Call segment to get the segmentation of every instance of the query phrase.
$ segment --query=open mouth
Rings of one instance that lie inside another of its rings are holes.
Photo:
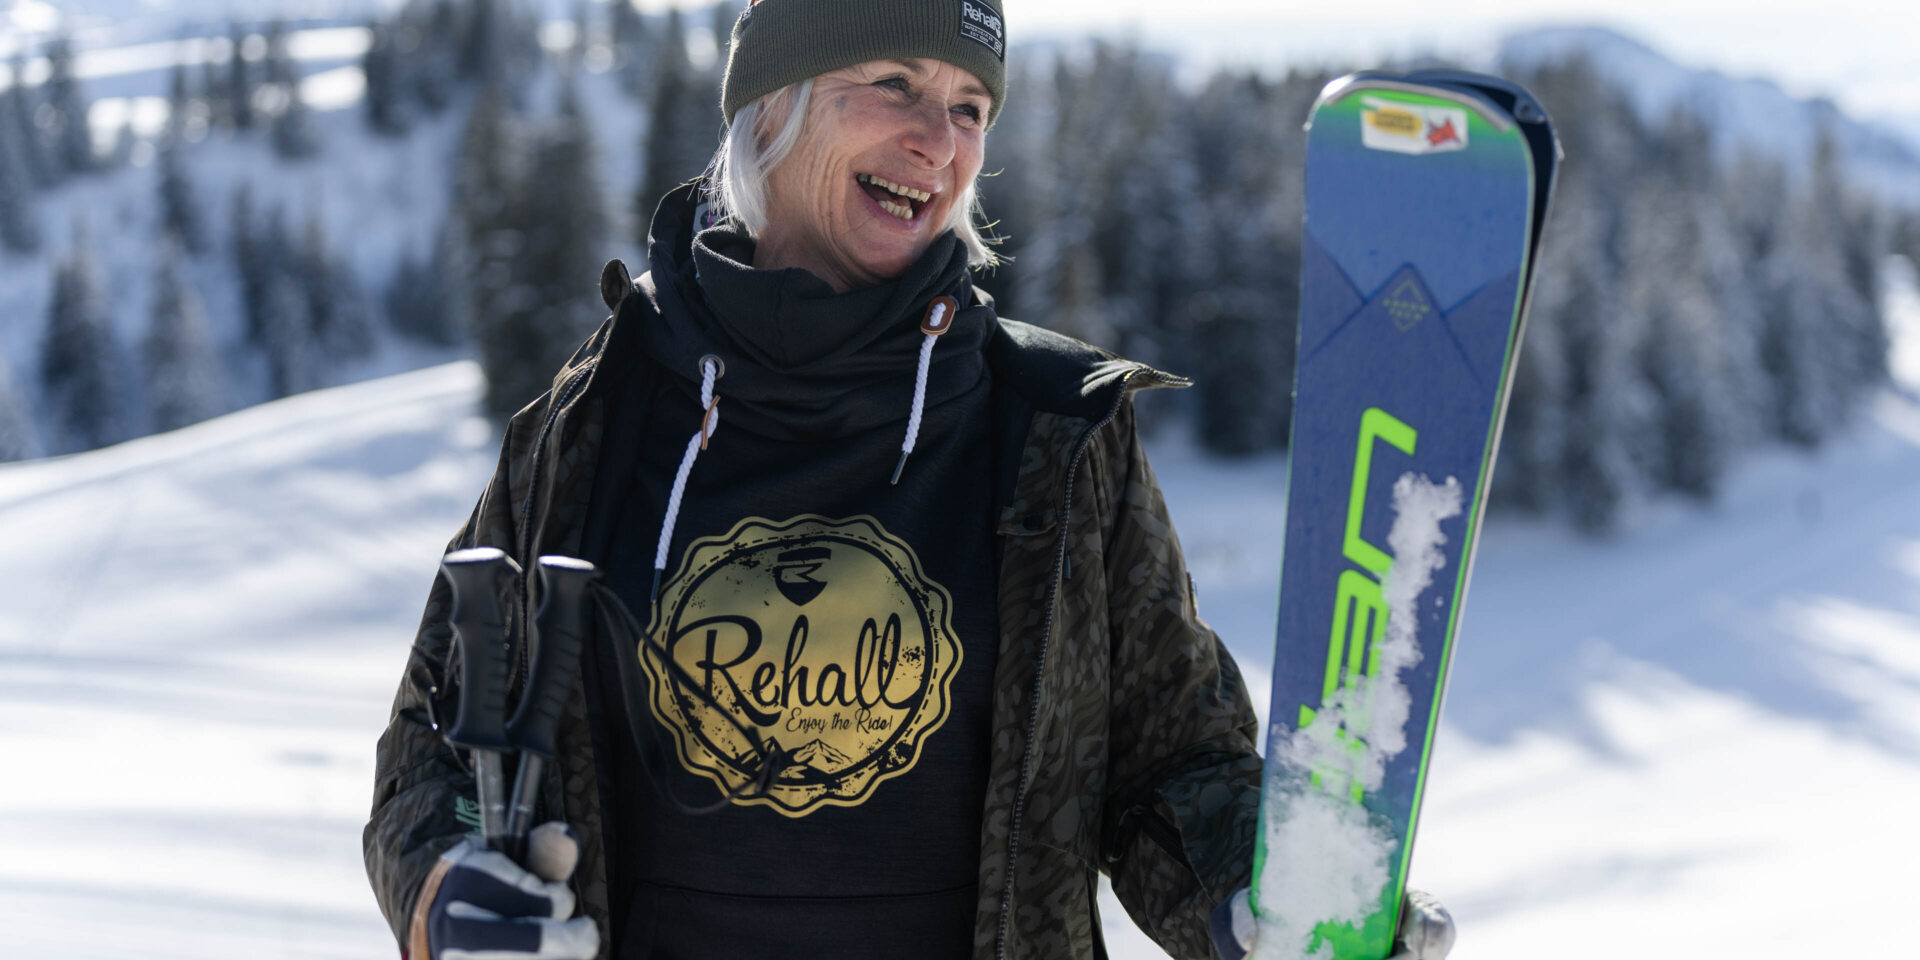
[[[864,192],[875,200],[880,207],[897,218],[908,221],[914,220],[935,194],[895,183],[870,174],[857,174],[856,179]]]

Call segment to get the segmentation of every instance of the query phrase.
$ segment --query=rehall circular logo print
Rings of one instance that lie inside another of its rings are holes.
[[[639,656],[649,678],[652,711],[674,735],[680,761],[744,805],[764,805],[795,818],[827,805],[854,806],[864,802],[882,781],[912,769],[925,739],[940,727],[949,714],[949,687],[963,656],[950,620],[951,595],[924,574],[912,549],[868,515],[838,520],[807,514],[781,523],[750,517],[724,536],[695,540],[662,595]],[[773,757],[782,757],[764,790],[755,785]]]

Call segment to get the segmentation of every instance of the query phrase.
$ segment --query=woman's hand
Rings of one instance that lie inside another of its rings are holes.
[[[1435,897],[1422,891],[1407,890],[1393,954],[1388,960],[1444,960],[1451,951],[1455,938],[1455,928],[1450,914]],[[1217,951],[1224,960],[1241,960],[1254,950],[1258,929],[1250,907],[1249,891],[1243,888],[1214,910],[1209,928]]]
[[[566,883],[578,860],[578,845],[570,826],[555,822],[536,827],[529,835],[528,871],[502,853],[486,847],[480,839],[471,836],[442,855],[439,882],[424,922],[427,951],[432,960],[593,960],[599,951],[600,933],[591,918],[572,918],[576,899]]]

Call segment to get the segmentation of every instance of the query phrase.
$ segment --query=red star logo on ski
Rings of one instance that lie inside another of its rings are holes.
[[[1446,145],[1459,143],[1460,139],[1455,129],[1452,119],[1450,118],[1438,126],[1430,128],[1427,133],[1428,144],[1432,147],[1440,147]]]

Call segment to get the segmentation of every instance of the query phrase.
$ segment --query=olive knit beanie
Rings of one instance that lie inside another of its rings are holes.
[[[733,28],[731,50],[722,89],[723,114],[729,124],[741,107],[793,83],[863,62],[888,59],[921,58],[940,60],[971,72],[993,95],[987,123],[991,124],[1003,105],[1005,90],[1005,27],[998,0],[759,0],[744,11]]]

